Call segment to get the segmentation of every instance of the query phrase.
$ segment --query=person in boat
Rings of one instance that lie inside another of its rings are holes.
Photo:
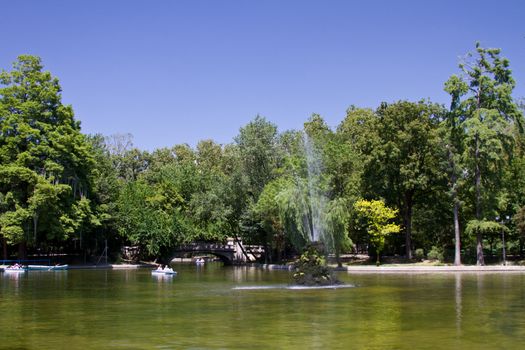
[[[165,272],[173,272],[172,268],[171,268],[166,265],[163,270]]]
[[[163,271],[163,266],[159,264],[159,266],[157,268],[158,271]]]

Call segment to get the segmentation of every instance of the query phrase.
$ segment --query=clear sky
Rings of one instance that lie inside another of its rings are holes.
[[[376,108],[381,101],[430,99],[436,102],[448,104],[448,97],[443,91],[443,84],[451,74],[458,72],[458,58],[473,49],[476,40],[486,47],[500,47],[504,56],[510,59],[517,85],[515,97],[525,97],[525,0],[491,0],[382,1],[290,0],[174,0],[138,1],[94,0],[84,1],[30,0],[18,1],[0,0],[2,23],[2,40],[0,46],[0,68],[8,69],[19,54],[34,54],[42,57],[45,67],[60,79],[63,89],[63,102],[72,105],[85,133],[132,133],[136,147],[148,150],[183,143],[194,145],[200,140],[211,138],[220,143],[230,143],[241,127],[259,114],[278,125],[279,130],[299,129],[312,113],[320,113],[333,128],[344,118],[346,109],[351,105]]]

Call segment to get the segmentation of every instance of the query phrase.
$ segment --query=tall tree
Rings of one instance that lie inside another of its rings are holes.
[[[371,151],[371,159],[367,165],[372,168],[368,172],[365,179],[376,194],[386,199],[389,204],[398,207],[402,216],[405,238],[405,249],[407,258],[412,259],[412,235],[413,209],[419,200],[423,200],[439,177],[439,167],[438,126],[443,113],[442,108],[438,105],[423,101],[415,103],[406,101],[390,104],[383,103],[377,112],[378,120],[375,124],[375,130],[370,130],[370,133],[376,133],[375,138],[379,141]]]
[[[265,185],[274,178],[274,169],[278,166],[277,137],[277,127],[272,123],[260,116],[256,116],[256,118],[245,126],[241,128],[239,134],[235,139],[240,151],[244,167],[244,171],[249,181],[250,191],[254,202],[257,200]]]
[[[87,214],[90,215],[88,195],[93,161],[90,145],[80,131],[80,123],[75,120],[71,106],[63,105],[61,101],[61,88],[57,79],[52,77],[49,72],[44,71],[40,58],[33,56],[23,55],[14,63],[12,71],[0,73],[0,82],[4,87],[0,88],[0,162],[2,169],[0,176],[0,191],[3,195],[5,204],[0,215],[0,232],[9,243],[20,243],[23,248],[27,242],[35,243],[41,238],[46,239],[63,240],[91,220],[85,220]]]
[[[245,175],[246,183],[246,192],[248,200],[247,209],[243,216],[244,224],[240,224],[245,228],[245,235],[253,235],[260,236],[257,227],[257,220],[250,214],[254,212],[253,208],[264,188],[276,176],[275,172],[280,160],[277,144],[278,137],[276,125],[266,120],[264,117],[256,116],[252,121],[240,129],[239,135],[234,139],[238,148],[242,165],[242,171]],[[271,242],[267,239],[263,243],[265,248],[267,258],[271,252]],[[262,235],[267,238],[268,235]]]
[[[459,213],[461,202],[459,198],[459,189],[462,175],[461,162],[461,155],[463,151],[463,147],[464,131],[461,124],[464,120],[460,106],[460,99],[467,91],[467,86],[456,76],[452,76],[445,84],[445,89],[451,96],[451,102],[450,109],[446,115],[442,124],[444,133],[443,141],[447,159],[446,172],[449,178],[449,193],[452,201],[453,213],[454,237],[454,247],[455,251],[454,260],[454,265],[461,265],[461,235],[459,219]]]
[[[459,65],[463,76],[452,76],[447,83],[447,91],[452,95],[454,103],[459,103],[461,129],[464,131],[462,161],[467,178],[471,181],[475,218],[478,222],[494,214],[495,205],[503,173],[503,166],[512,150],[512,123],[521,123],[522,117],[518,107],[511,96],[515,83],[511,73],[508,60],[500,57],[500,49],[483,48],[477,43],[475,53],[468,54],[466,60]],[[482,230],[476,230],[476,256],[478,265],[484,265]]]
[[[94,160],[92,182],[92,192],[90,197],[92,201],[94,212],[99,224],[96,228],[96,239],[101,240],[114,239],[118,237],[117,232],[116,221],[118,214],[118,210],[117,203],[123,183],[118,178],[117,168],[113,166],[114,160],[106,140],[102,135],[96,134],[87,137],[92,146]]]

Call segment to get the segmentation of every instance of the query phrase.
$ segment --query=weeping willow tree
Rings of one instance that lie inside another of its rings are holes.
[[[339,268],[342,264],[340,257],[342,252],[350,250],[352,245],[348,230],[350,221],[350,212],[346,200],[342,198],[337,198],[327,203],[326,210],[323,216],[324,218],[324,229],[326,242],[325,243],[334,253]]]
[[[262,193],[254,209],[258,219],[266,233],[274,238],[275,249],[284,246],[279,244],[280,238],[288,240],[293,247],[299,251],[303,251],[309,243],[313,242],[313,219],[316,208],[312,203],[307,181],[302,178],[283,177],[269,183]],[[323,211],[317,214],[322,220],[320,239],[328,252],[335,254],[339,265],[341,252],[351,247],[351,241],[348,236],[349,212],[346,201],[340,198],[328,202]]]
[[[284,185],[276,196],[276,200],[279,218],[283,225],[285,235],[294,247],[299,250],[303,250],[306,244],[310,242],[313,230],[312,225],[312,210],[309,199],[308,192],[308,187],[306,183],[303,179],[289,179]]]
[[[252,214],[261,227],[263,236],[262,239],[265,243],[266,251],[266,259],[270,256],[270,247],[275,249],[277,253],[277,261],[281,261],[281,253],[284,249],[286,236],[285,235],[285,220],[283,220],[283,214],[280,209],[281,207],[278,202],[279,194],[290,187],[289,179],[285,178],[279,178],[268,183],[264,188],[256,204],[252,209]],[[302,246],[302,240],[295,240],[291,243],[295,246]]]

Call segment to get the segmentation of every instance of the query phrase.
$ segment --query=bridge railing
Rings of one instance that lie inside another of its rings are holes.
[[[246,250],[250,250],[251,252],[258,253],[263,253],[264,251],[264,246],[258,245],[243,245]]]
[[[176,250],[191,250],[189,251],[198,250],[221,250],[232,251],[236,248],[234,246],[225,244],[210,243],[200,242],[194,242],[196,243],[192,243],[178,246]]]

